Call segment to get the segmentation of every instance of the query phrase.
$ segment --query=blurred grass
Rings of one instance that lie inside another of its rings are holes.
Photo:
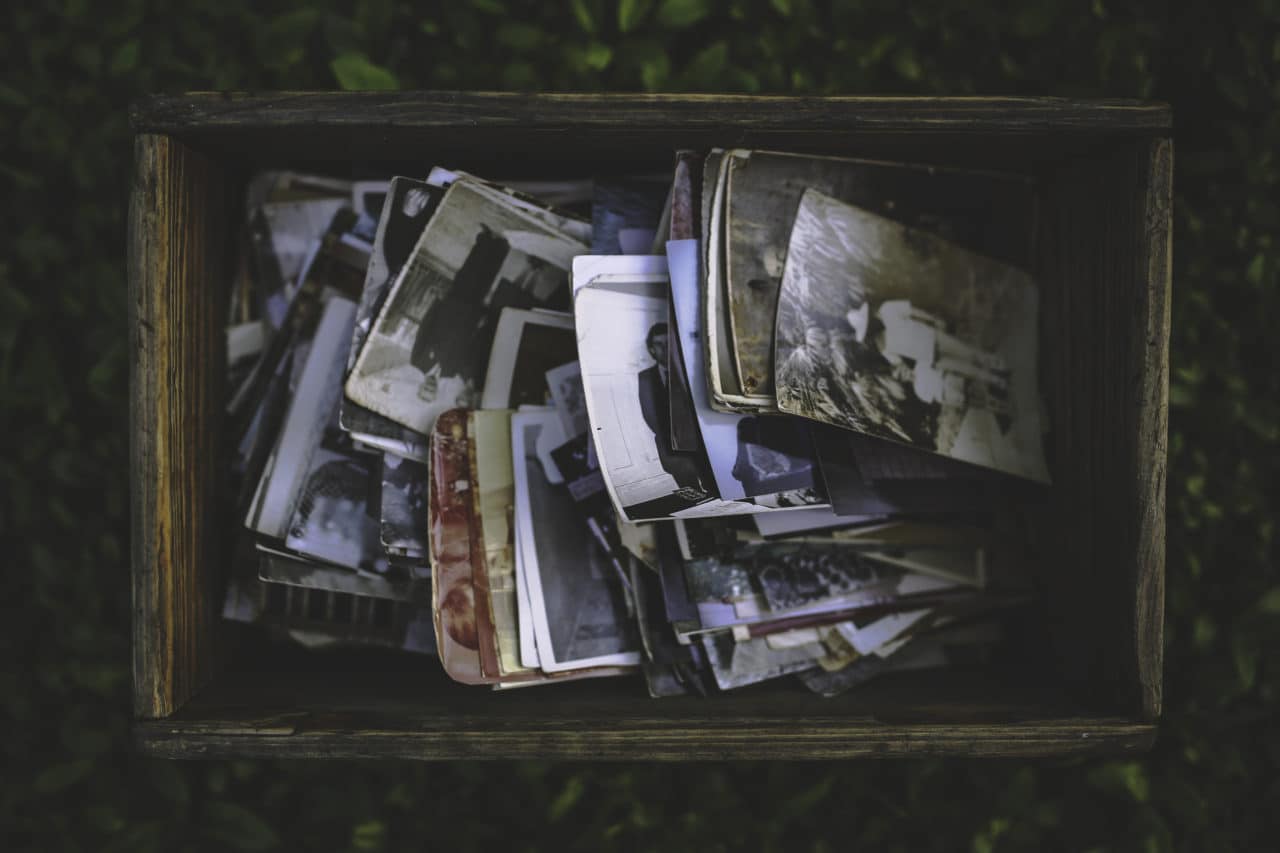
[[[0,821],[7,850],[101,850],[481,848],[845,849],[1253,849],[1273,846],[1280,792],[1280,729],[1276,720],[1280,605],[1275,528],[1278,450],[1277,323],[1280,2],[1140,2],[1040,0],[1031,3],[864,0],[823,4],[806,0],[572,0],[559,4],[469,0],[417,9],[404,2],[112,2],[65,1],[12,7],[0,35],[0,181],[4,195],[0,284],[0,530],[6,584],[0,696],[4,728]],[[1173,103],[1177,127],[1165,721],[1153,753],[1129,760],[968,763],[932,760],[824,765],[579,766],[554,764],[414,765],[151,761],[133,756],[128,742],[129,628],[124,223],[131,148],[125,105],[140,93],[194,89],[395,87],[575,90],[715,90],[780,93],[1043,94],[1158,98]]]

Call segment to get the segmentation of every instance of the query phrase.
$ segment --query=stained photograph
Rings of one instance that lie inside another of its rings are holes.
[[[1049,481],[1042,450],[1037,381],[1037,293],[1034,281],[1023,271],[811,190],[804,193],[795,221],[779,298],[776,357],[777,397],[781,410],[1042,482]]]
[[[585,251],[584,245],[555,231],[534,218],[459,180],[450,186],[388,296],[345,387],[351,399],[417,431],[427,432],[439,414],[452,407],[478,405],[491,344],[502,307],[568,309],[569,301],[568,271],[574,255]]]

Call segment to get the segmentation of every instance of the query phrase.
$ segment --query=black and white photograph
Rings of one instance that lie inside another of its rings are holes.
[[[267,203],[262,206],[261,212],[284,290],[268,302],[265,315],[272,326],[278,328],[282,322],[291,296],[301,281],[308,258],[312,256],[339,211],[350,209],[349,195],[337,197]]]
[[[790,491],[820,491],[820,480],[807,425],[792,418],[744,415],[714,410],[711,405],[702,354],[705,350],[699,307],[698,253],[696,240],[672,241],[667,247],[671,295],[694,412],[718,491],[722,499],[733,500]],[[819,496],[813,503],[825,503],[825,499]]]
[[[706,651],[717,685],[723,690],[734,689],[818,667],[817,660],[826,653],[821,643],[808,643],[784,649],[773,649],[763,637],[742,642],[736,641],[730,634],[720,633],[702,637],[702,645]]]
[[[845,516],[906,514],[934,518],[945,516],[950,518],[975,517],[993,512],[1000,504],[1004,495],[992,472],[974,466],[957,463],[947,476],[897,477],[872,480],[863,474],[864,470],[885,470],[886,466],[874,460],[875,452],[867,453],[867,438],[849,430],[816,424],[811,433],[826,491],[832,507],[838,515]],[[901,473],[919,467],[913,463],[904,463],[896,467]],[[903,445],[900,449],[910,454],[924,454],[914,448]],[[876,438],[875,444],[888,444]]]
[[[349,376],[390,287],[404,265],[444,192],[443,188],[421,181],[397,177],[389,185],[379,219],[357,312],[347,370]],[[340,411],[340,424],[362,443],[396,454],[426,461],[427,443],[424,436],[352,401],[344,395]]]
[[[383,180],[353,181],[351,193],[352,206],[357,218],[353,231],[363,239],[370,242],[374,240],[381,217],[383,207],[389,193],[390,185],[388,181]]]
[[[428,512],[429,467],[424,463],[386,453],[382,458],[380,539],[384,548],[388,553],[420,558],[427,554],[429,545]]]
[[[335,409],[318,447],[313,451],[285,542],[286,547],[300,554],[365,572],[384,574],[390,569],[387,556],[382,549],[379,537],[380,521],[379,514],[380,482],[374,457],[351,448],[349,436],[337,427]]]
[[[761,536],[767,538],[835,530],[835,529],[877,524],[889,517],[885,515],[869,514],[845,516],[839,515],[830,507],[817,507],[789,513],[760,513],[752,515],[752,520]]]
[[[1021,270],[808,189],[803,195],[794,223],[779,299],[776,356],[777,398],[781,410],[1040,482],[1050,480],[1043,454],[1037,374],[1037,288],[1030,276]]]
[[[547,468],[555,466],[550,453],[565,441],[557,416],[549,411],[517,412],[511,417],[516,499],[516,530],[521,546],[517,556],[527,583],[541,669],[551,672],[605,665],[637,665],[640,661],[640,642],[633,618],[629,615],[624,588],[610,559],[591,534],[558,470],[549,477]]]
[[[281,427],[279,438],[263,470],[246,522],[249,528],[269,538],[282,541],[288,534],[296,514],[308,473],[313,469],[312,458],[318,450],[336,412],[342,372],[355,311],[355,302],[333,296],[324,302],[314,334],[314,343],[310,344]]]
[[[770,610],[774,612],[796,610],[837,599],[844,600],[855,594],[892,592],[905,571],[871,560],[850,546],[824,547],[781,545],[763,545],[752,550],[750,561],[751,570],[767,600]]]
[[[401,601],[413,601],[413,587],[410,577],[405,572],[390,572],[383,574],[368,573],[298,558],[287,553],[267,548],[259,545],[259,579],[267,582],[367,597]]]
[[[545,379],[552,403],[562,422],[566,435],[573,436],[586,433],[589,425],[580,367],[577,362],[576,347],[573,361],[548,370],[545,375]]]
[[[773,349],[778,295],[794,214],[805,190],[810,188],[907,225],[924,229],[967,248],[1015,264],[1028,264],[1034,226],[1032,184],[1022,176],[765,151],[736,150],[729,153],[724,226],[726,264],[725,281],[732,339],[730,347],[744,392],[773,395]]]
[[[525,405],[545,406],[550,403],[546,372],[577,359],[577,347],[572,314],[564,312],[510,308],[502,308],[489,357],[480,409],[516,409]]]
[[[609,499],[591,437],[584,433],[571,438],[552,451],[552,459],[564,480],[565,485],[577,506],[581,521],[585,525],[620,577],[624,590],[630,591],[626,577],[629,552],[622,544],[617,517]]]
[[[568,274],[573,256],[586,250],[583,244],[555,231],[525,213],[500,203],[462,178],[449,187],[392,288],[345,386],[349,398],[416,431],[427,432],[441,412],[458,406],[477,406],[499,313],[503,307],[568,309],[570,303]]]
[[[575,309],[583,383],[597,450],[610,492],[621,513],[632,522],[667,517],[718,500],[704,456],[673,450],[670,440],[667,381],[668,312],[662,276],[650,281],[640,277],[625,285],[585,286],[576,293]]]
[[[428,174],[427,183],[445,188],[462,179],[477,192],[504,206],[520,211],[557,233],[584,244],[589,244],[592,237],[592,227],[589,217],[589,210],[578,210],[589,205],[593,183],[590,179],[542,182],[509,181],[505,182],[488,180],[464,171],[435,167]]]

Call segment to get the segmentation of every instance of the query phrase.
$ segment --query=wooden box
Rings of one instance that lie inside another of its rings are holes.
[[[287,93],[266,95],[198,94],[148,99],[134,106],[135,158],[130,220],[131,384],[135,733],[144,752],[167,756],[686,759],[727,758],[842,758],[866,755],[940,754],[1021,756],[1144,750],[1152,743],[1161,709],[1170,244],[1171,113],[1165,104],[1013,98],[808,98],[743,96]],[[1013,645],[1026,651],[984,668],[892,674],[832,701],[810,695],[791,679],[709,699],[650,700],[638,680],[617,679],[499,693],[450,683],[434,659],[387,653],[301,653],[272,647],[218,618],[233,525],[219,501],[224,322],[233,235],[246,177],[260,167],[421,176],[435,163],[500,178],[558,177],[670,168],[675,148],[741,146],[1023,171],[1038,181],[1037,264],[1042,290],[1042,362],[1053,429],[1048,446],[1056,486],[1037,533],[1043,558],[1026,567],[1044,594]]]

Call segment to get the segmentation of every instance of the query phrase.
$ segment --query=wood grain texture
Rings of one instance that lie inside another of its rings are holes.
[[[136,139],[129,233],[131,453],[132,549],[134,625],[134,713],[141,718],[164,717],[182,705],[211,675],[218,585],[218,542],[226,535],[217,518],[216,463],[221,414],[217,403],[224,363],[221,306],[225,302],[222,187],[218,170],[206,159],[168,137],[145,134]]]
[[[412,174],[426,160],[508,179],[623,174],[669,170],[671,151],[680,148],[742,147],[1034,172],[1122,137],[1168,134],[1171,113],[1165,104],[1133,101],[1082,101],[1052,98],[793,97],[728,95],[548,94],[432,92],[280,92],[276,93],[197,93],[147,98],[133,104],[132,119],[138,131],[172,133],[199,150],[249,164],[347,170],[354,164],[402,162],[401,173]]]
[[[1159,719],[1162,709],[1164,601],[1166,542],[1166,489],[1168,446],[1169,345],[1171,330],[1172,213],[1173,141],[1166,138],[1154,140],[1143,153],[1146,164],[1140,260],[1146,295],[1140,301],[1130,339],[1136,351],[1135,362],[1142,395],[1138,401],[1133,453],[1138,467],[1133,524],[1136,532],[1134,621],[1139,713],[1144,720]]]
[[[677,127],[685,131],[738,126],[852,130],[907,131],[915,134],[958,129],[973,132],[1039,131],[1124,133],[1169,131],[1172,113],[1163,103],[1127,100],[1082,100],[1032,97],[811,97],[710,94],[542,94],[420,91],[416,92],[357,92],[195,93],[153,96],[135,102],[130,113],[136,131],[178,133],[194,129],[276,127],[292,129],[349,126],[365,128],[470,126],[497,128]]]
[[[1114,755],[1144,752],[1154,742],[1155,726],[1114,718],[1090,718],[985,724],[909,724],[892,727],[815,719],[793,722],[741,719],[681,726],[668,720],[532,718],[498,728],[464,717],[425,722],[415,728],[387,728],[382,720],[349,713],[324,717],[306,715],[268,716],[225,723],[145,721],[135,725],[135,740],[143,752],[156,757],[213,758],[231,757],[455,760],[460,759],[546,759],[675,761],[745,759],[754,760],[839,759],[915,756],[1022,757]]]
[[[1126,144],[1072,164],[1047,180],[1041,246],[1043,352],[1052,423],[1051,449],[1055,484],[1041,534],[1049,558],[1040,575],[1053,609],[1058,661],[1065,676],[1100,704],[1148,721],[1159,717],[1162,657],[1169,312],[1169,258],[1171,142],[1161,139]]]
[[[351,651],[292,666],[288,657],[257,662],[263,670],[227,672],[170,719],[138,723],[134,735],[144,750],[155,755],[207,757],[241,755],[286,757],[529,758],[625,759],[836,758],[882,755],[1028,756],[1132,752],[1148,747],[1155,727],[1113,715],[1089,714],[1058,688],[1035,684],[1035,673],[969,668],[888,675],[831,701],[814,696],[791,679],[753,687],[730,696],[648,699],[641,678],[621,678],[500,694],[453,683],[437,671],[418,669],[417,676],[371,671],[380,666],[413,669],[414,660],[375,663],[373,658]]]

